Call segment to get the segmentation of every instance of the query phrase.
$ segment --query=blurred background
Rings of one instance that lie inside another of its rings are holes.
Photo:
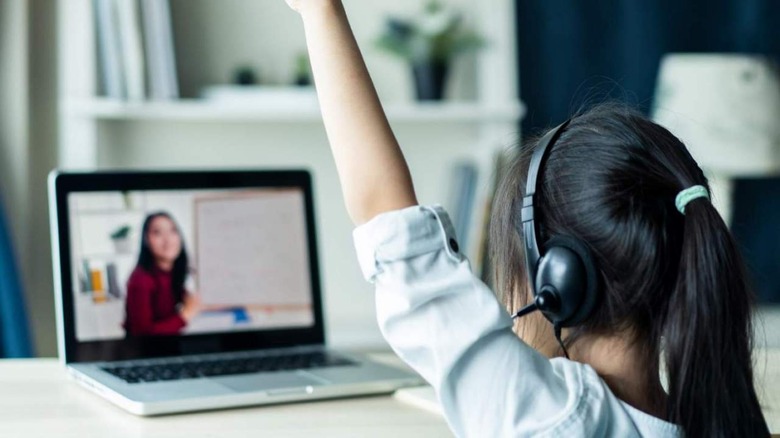
[[[769,0],[714,0],[637,2],[630,0],[451,0],[436,2],[413,0],[343,0],[382,101],[411,166],[422,203],[442,203],[453,212],[455,224],[476,269],[486,272],[484,232],[495,174],[506,152],[523,139],[562,121],[584,106],[613,98],[635,106],[683,138],[713,182],[715,202],[741,243],[761,300],[757,342],[780,347],[780,235],[780,79],[776,62],[780,49],[780,3]],[[351,246],[351,226],[343,205],[311,81],[301,22],[282,0],[4,0],[0,4],[0,356],[57,355],[45,176],[52,169],[308,168],[313,172],[328,342],[339,347],[380,349],[386,347],[376,326],[371,289],[361,277]]]

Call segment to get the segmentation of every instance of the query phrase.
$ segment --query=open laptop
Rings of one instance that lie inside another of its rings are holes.
[[[374,362],[360,355],[326,349],[311,178],[307,171],[126,172],[93,173],[52,173],[49,177],[50,211],[60,359],[78,382],[135,415],[148,415],[388,392],[423,383],[415,374]]]

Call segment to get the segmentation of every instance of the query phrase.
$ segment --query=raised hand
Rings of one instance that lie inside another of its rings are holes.
[[[182,306],[180,311],[180,315],[184,320],[188,322],[200,313],[202,309],[202,303],[200,297],[197,293],[187,293],[184,297]]]

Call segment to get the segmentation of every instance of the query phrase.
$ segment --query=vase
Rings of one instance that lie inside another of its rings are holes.
[[[120,255],[128,254],[132,254],[133,244],[129,237],[124,237],[122,238],[114,238],[112,239],[114,246],[116,254],[122,254]]]
[[[417,100],[422,101],[439,101],[443,99],[444,91],[449,69],[448,63],[443,61],[427,61],[425,62],[419,62],[412,65]]]

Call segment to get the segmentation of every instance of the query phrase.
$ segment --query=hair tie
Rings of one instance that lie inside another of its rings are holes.
[[[709,193],[705,187],[701,185],[695,185],[683,190],[678,193],[675,199],[675,204],[677,209],[681,214],[685,215],[685,208],[688,203],[696,199],[701,198],[706,198],[710,200]]]

